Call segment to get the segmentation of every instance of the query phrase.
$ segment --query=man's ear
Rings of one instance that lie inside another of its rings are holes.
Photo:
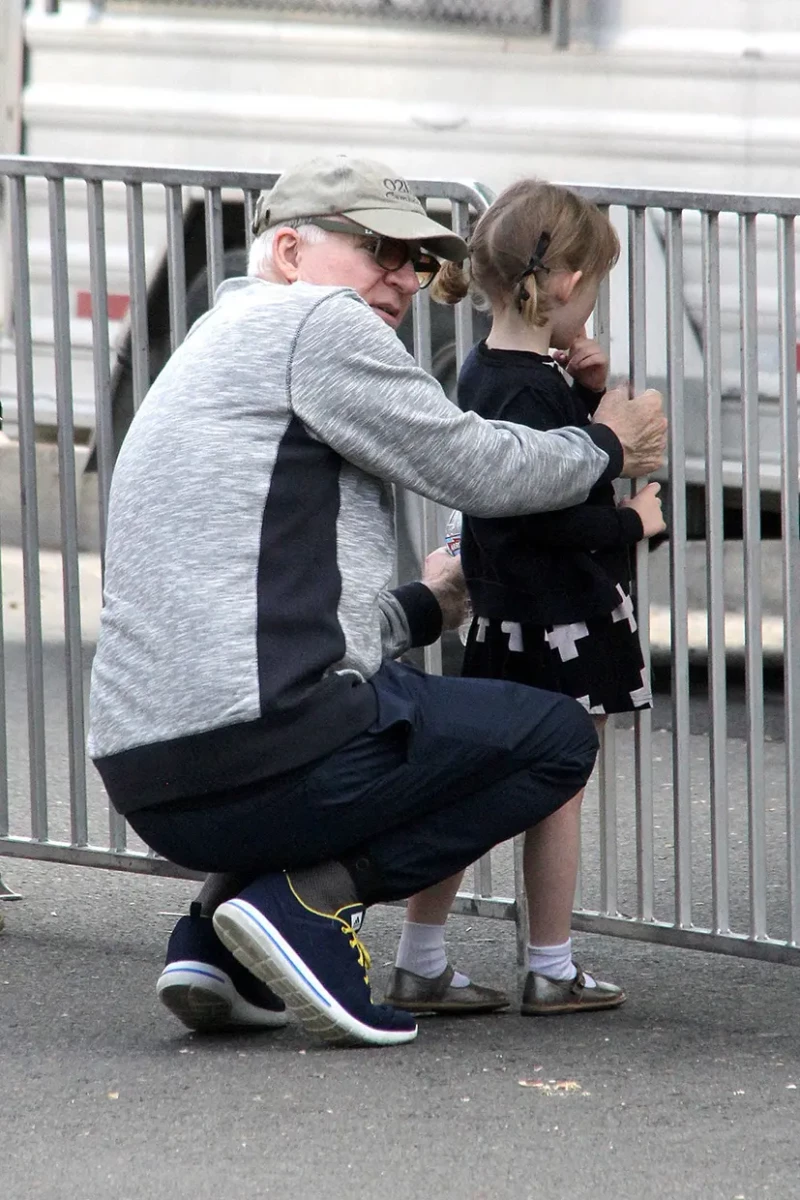
[[[560,271],[553,277],[550,287],[550,291],[561,304],[566,304],[570,299],[579,285],[583,277],[583,272],[579,270],[574,272]]]
[[[299,257],[300,239],[298,235],[298,231],[289,227],[281,227],[276,230],[273,242],[273,267],[277,276],[285,283],[295,283],[299,277]]]

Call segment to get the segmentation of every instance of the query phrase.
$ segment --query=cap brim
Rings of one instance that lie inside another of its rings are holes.
[[[353,209],[342,214],[370,231],[385,237],[395,238],[399,240],[419,242],[439,257],[461,263],[469,254],[466,242],[442,225],[419,213],[397,209]]]

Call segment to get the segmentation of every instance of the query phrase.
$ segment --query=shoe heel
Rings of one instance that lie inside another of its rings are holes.
[[[189,1029],[196,1032],[205,1032],[221,1029],[228,1026],[231,1014],[231,1005],[222,998],[212,997],[203,989],[178,985],[173,985],[162,990],[159,997],[166,1008]]]
[[[227,977],[211,975],[206,971],[201,972],[203,978],[202,985],[198,984],[198,970],[189,964],[177,964],[164,969],[157,985],[157,994],[159,999],[169,1011],[189,1029],[199,1032],[223,1028],[228,1024],[231,1014],[233,989]]]

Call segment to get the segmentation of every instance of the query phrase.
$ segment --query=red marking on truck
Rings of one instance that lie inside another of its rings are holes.
[[[107,297],[107,315],[109,320],[116,321],[123,320],[128,312],[130,297],[126,294],[109,293]],[[91,291],[81,290],[76,293],[76,317],[81,318],[91,318],[93,313],[93,305]]]

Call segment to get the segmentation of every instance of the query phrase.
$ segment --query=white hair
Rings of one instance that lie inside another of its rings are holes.
[[[322,229],[302,219],[292,219],[265,231],[255,238],[250,248],[248,262],[248,275],[262,278],[268,281],[277,281],[273,260],[273,248],[275,235],[280,227],[288,227],[297,231],[301,239],[309,243],[321,242],[338,235],[330,231]]]

